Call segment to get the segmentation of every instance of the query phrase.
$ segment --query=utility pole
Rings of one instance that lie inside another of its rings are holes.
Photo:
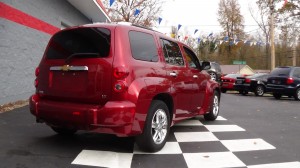
[[[271,22],[270,34],[271,52],[271,69],[272,71],[275,67],[275,49],[274,34],[274,0],[269,0],[269,1],[271,16],[270,22]]]

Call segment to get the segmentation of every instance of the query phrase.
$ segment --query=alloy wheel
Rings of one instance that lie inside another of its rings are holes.
[[[161,144],[164,140],[166,137],[167,133],[168,119],[166,115],[166,112],[162,109],[158,109],[155,113],[152,119],[152,137],[155,144]]]

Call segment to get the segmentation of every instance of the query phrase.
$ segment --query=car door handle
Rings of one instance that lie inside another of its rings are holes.
[[[175,77],[177,77],[177,73],[176,72],[172,72],[171,71],[170,76]]]
[[[198,78],[198,75],[193,75],[193,78],[196,79]]]

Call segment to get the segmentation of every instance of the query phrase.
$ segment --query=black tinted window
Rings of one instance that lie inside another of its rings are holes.
[[[134,31],[130,31],[129,33],[129,37],[131,46],[132,55],[135,59],[140,60],[146,61],[157,62],[158,60],[158,54],[154,39],[154,37],[150,34],[139,32]]]
[[[270,74],[270,76],[289,76],[291,68],[287,67],[279,67],[281,68],[277,68],[273,70]]]
[[[184,48],[186,56],[186,59],[188,63],[189,67],[197,69],[201,70],[200,69],[200,64],[196,56],[193,51],[192,51],[189,49],[185,47]]]
[[[110,49],[110,42],[111,36],[109,30],[104,28],[79,28],[77,29],[73,29],[60,32],[55,35],[50,42],[46,55],[47,59],[65,59],[73,54],[79,54],[77,58],[82,57],[86,58],[87,57],[91,58],[92,57],[105,57],[109,55]]]
[[[165,59],[166,63],[170,64],[175,65],[183,66],[184,64],[183,58],[179,47],[177,43],[168,40],[162,39],[161,40],[161,44],[163,48],[164,54]]]
[[[300,68],[296,68],[293,73],[293,77],[295,77],[300,78]]]

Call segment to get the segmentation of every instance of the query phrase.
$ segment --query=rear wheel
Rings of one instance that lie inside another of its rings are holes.
[[[149,152],[154,152],[159,150],[162,149],[166,142],[169,133],[170,121],[169,112],[168,108],[164,102],[159,100],[154,100],[151,104],[150,108],[147,115],[145,124],[144,129],[142,134],[136,137],[136,142],[140,149]]]
[[[282,97],[282,95],[278,93],[273,93],[273,97],[278,100]]]
[[[77,131],[77,129],[72,129],[61,127],[52,127],[54,126],[50,127],[57,133],[61,135],[72,135],[76,133]]]
[[[247,95],[248,93],[248,91],[242,91],[242,95]]]
[[[299,102],[300,98],[300,89],[299,87],[296,91],[294,96],[295,100],[298,100]]]
[[[217,81],[217,74],[215,72],[211,72],[209,73],[210,75],[212,80]]]
[[[254,92],[256,96],[263,96],[263,95],[265,91],[264,87],[262,85],[258,85],[255,89],[255,92]]]
[[[208,121],[213,121],[218,117],[219,111],[219,107],[220,97],[218,92],[216,91],[214,91],[213,99],[212,100],[211,105],[210,112],[204,115],[204,119]]]
[[[226,93],[227,91],[227,89],[221,89],[222,94],[223,93]]]

